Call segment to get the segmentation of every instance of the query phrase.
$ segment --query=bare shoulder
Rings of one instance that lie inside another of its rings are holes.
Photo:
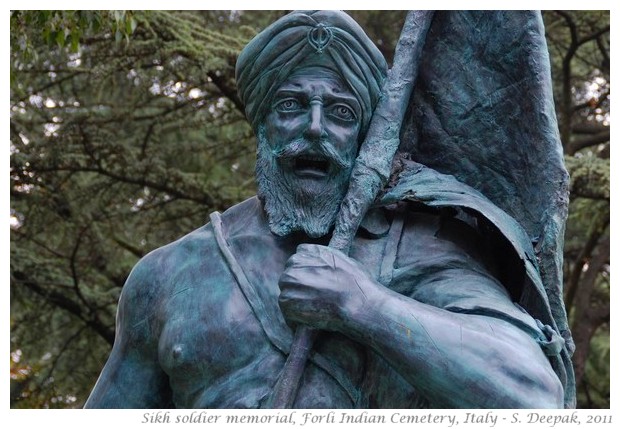
[[[119,316],[133,319],[125,321],[133,326],[145,325],[150,334],[157,330],[162,319],[174,317],[173,313],[199,300],[204,311],[213,310],[214,314],[232,299],[238,299],[238,289],[216,239],[213,223],[208,223],[173,242],[154,250],[141,259],[134,267],[122,291],[119,306]],[[259,214],[259,207],[256,199],[251,199],[234,206],[221,215],[226,235],[236,234],[240,231],[249,228]]]
[[[120,327],[130,327],[134,334],[146,338],[156,338],[166,320],[175,317],[175,312],[183,311],[190,303],[199,299],[205,311],[219,308],[228,301],[235,292],[229,270],[222,257],[214,235],[213,226],[209,223],[171,243],[154,250],[141,259],[134,267],[121,293],[118,313]]]
[[[213,236],[213,232],[210,224],[205,225],[173,242],[152,251],[142,258],[134,267],[123,290],[124,294],[134,294],[141,297],[158,296],[166,296],[173,286],[174,281],[186,271],[206,270],[213,259],[212,255],[218,250]]]

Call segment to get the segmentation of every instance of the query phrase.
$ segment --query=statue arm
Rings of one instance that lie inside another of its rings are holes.
[[[533,333],[537,328],[532,318],[517,308],[501,285],[479,265],[477,260],[454,241],[447,239],[418,244],[421,251],[402,243],[409,252],[422,255],[400,269],[396,282],[413,284],[406,295],[392,291],[374,280],[359,263],[337,251],[323,246],[302,245],[290,260],[280,282],[281,288],[280,305],[287,319],[325,330],[338,331],[371,348],[380,355],[436,407],[461,408],[563,408],[563,392],[561,384]],[[425,236],[419,231],[410,235],[418,240]]]
[[[159,298],[154,283],[151,279],[152,273],[148,256],[136,265],[123,288],[119,302],[116,324],[116,336],[112,351],[93,390],[85,404],[85,408],[163,408],[170,407],[170,390],[167,377],[159,365],[157,357],[157,335],[154,328],[156,322],[153,315],[154,301]]]
[[[545,355],[535,340],[526,333],[506,320],[482,315],[457,313],[432,306],[398,294],[374,284],[374,292],[367,293],[369,303],[343,315],[344,322],[340,328],[343,333],[371,347],[385,359],[428,400],[436,406],[454,408],[563,408],[563,390]]]

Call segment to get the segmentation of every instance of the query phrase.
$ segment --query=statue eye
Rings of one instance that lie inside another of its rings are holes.
[[[356,116],[353,110],[352,109],[345,105],[340,104],[335,106],[334,106],[332,110],[332,114],[341,119],[348,120],[355,120]]]
[[[276,106],[276,110],[282,112],[288,112],[298,110],[300,107],[300,103],[293,99],[285,99],[277,104]]]

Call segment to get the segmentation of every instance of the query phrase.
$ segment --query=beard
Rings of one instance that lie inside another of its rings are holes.
[[[257,136],[258,144],[256,168],[256,178],[259,198],[263,203],[271,232],[279,236],[285,236],[295,232],[303,232],[313,238],[323,237],[329,233],[333,225],[348,187],[354,159],[348,159],[339,154],[329,142],[322,140],[315,144],[302,137],[279,149],[274,149],[269,143],[263,126],[259,126]],[[319,179],[314,179],[298,177],[294,171],[295,159],[304,154],[314,154],[318,152],[329,164],[327,175]]]

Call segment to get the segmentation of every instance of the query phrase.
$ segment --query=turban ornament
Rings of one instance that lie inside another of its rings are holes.
[[[252,39],[239,55],[236,68],[236,76],[239,95],[245,106],[246,116],[255,130],[270,110],[274,94],[293,72],[301,68],[319,66],[333,71],[339,75],[356,97],[362,108],[362,136],[364,135],[375,107],[381,95],[382,85],[387,73],[387,64],[382,54],[358,24],[348,15],[341,11],[295,11],[276,21]]]
[[[311,46],[315,48],[317,53],[321,54],[323,51],[329,44],[333,38],[333,34],[330,28],[325,26],[324,24],[318,24],[315,28],[311,29],[308,33],[308,42]]]

